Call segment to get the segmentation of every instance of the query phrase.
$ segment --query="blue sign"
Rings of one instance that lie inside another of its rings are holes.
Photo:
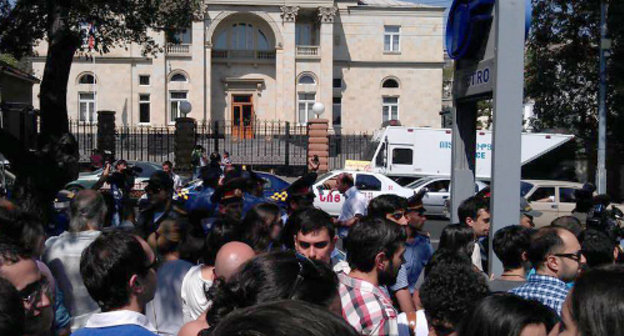
[[[471,55],[484,41],[488,37],[490,24],[493,17],[493,8],[496,0],[455,0],[450,8],[448,18],[446,29],[446,47],[448,55],[451,59],[458,60]],[[531,17],[531,0],[525,0],[526,5],[525,16],[525,38],[530,27]]]

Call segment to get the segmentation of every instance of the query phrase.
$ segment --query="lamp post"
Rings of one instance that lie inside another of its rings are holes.
[[[196,128],[194,119],[186,117],[192,111],[192,106],[190,102],[186,101],[179,102],[179,110],[181,117],[176,119],[174,142],[174,147],[175,165],[178,173],[189,177],[192,171],[192,167],[190,159],[192,150],[195,145]]]
[[[312,107],[312,110],[315,115],[317,119],[324,113],[325,107],[323,103],[319,102],[315,102]]]
[[[190,102],[186,101],[182,101],[179,105],[179,109],[182,116],[186,118],[189,113],[191,112],[192,108],[192,106]]]

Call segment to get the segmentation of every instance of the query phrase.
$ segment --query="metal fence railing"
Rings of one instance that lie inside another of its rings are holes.
[[[238,125],[228,121],[207,121],[197,123],[195,140],[196,144],[200,145],[209,153],[215,151],[222,153],[227,150],[234,164],[274,167],[304,167],[307,163],[307,151],[308,139],[306,126],[284,121],[255,121]],[[121,159],[140,161],[162,162],[166,160],[174,161],[175,131],[174,126],[118,126],[115,130],[115,157]],[[329,143],[330,151],[329,169],[343,168],[345,160],[362,160],[371,140],[371,135],[363,134],[330,135]],[[88,161],[93,149],[97,148],[97,124],[80,122],[69,120],[70,132],[74,134],[79,146],[80,160],[84,162]]]

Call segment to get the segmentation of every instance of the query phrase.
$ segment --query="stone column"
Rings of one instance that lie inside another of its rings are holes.
[[[98,116],[97,123],[97,148],[103,151],[110,151],[114,159],[115,155],[115,111],[108,111],[102,110],[97,112]]]
[[[176,118],[174,141],[174,145],[175,169],[178,174],[186,176],[192,174],[191,153],[195,145],[196,127],[195,119],[186,117]]]
[[[312,119],[308,121],[308,150],[307,157],[308,159],[313,158],[315,154],[318,156],[320,163],[318,171],[320,173],[328,171],[329,165],[329,142],[328,127],[329,121],[326,119]]]
[[[321,55],[320,62],[319,87],[319,94],[317,101],[322,102],[328,110],[329,120],[332,121],[333,91],[333,28],[336,11],[336,7],[319,7],[318,11],[318,16],[320,24],[320,51]]]
[[[281,115],[277,118],[296,122],[296,85],[295,81],[296,75],[296,56],[295,23],[299,8],[298,6],[281,6],[281,12],[283,31],[283,49],[281,55],[281,64],[276,63],[277,68],[282,68],[282,77],[277,80],[282,82],[282,91],[278,93],[283,103]]]

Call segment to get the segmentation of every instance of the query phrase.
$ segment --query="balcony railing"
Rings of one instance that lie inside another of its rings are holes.
[[[217,59],[246,59],[269,60],[275,60],[275,51],[246,50],[212,50],[212,58]]]
[[[297,56],[310,57],[316,57],[320,56],[320,47],[318,46],[296,46],[296,54]]]
[[[190,55],[190,44],[168,44],[166,47],[166,54],[169,55],[185,56]]]

